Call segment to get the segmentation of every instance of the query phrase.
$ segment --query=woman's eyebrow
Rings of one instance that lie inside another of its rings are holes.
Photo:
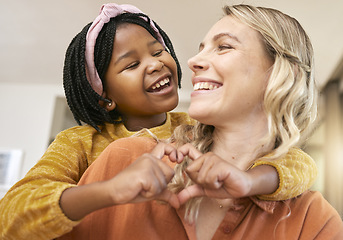
[[[228,37],[239,43],[241,43],[239,39],[237,37],[230,33],[226,32],[222,33],[220,33],[214,36],[212,40],[214,41],[212,42],[214,42],[223,37]],[[205,45],[204,42],[201,42],[199,45],[199,50],[201,50],[204,46]]]
[[[241,43],[239,39],[234,35],[228,32],[223,32],[225,33],[220,33],[216,35],[213,37],[213,41],[217,41],[219,39],[223,37],[228,37],[240,43]]]

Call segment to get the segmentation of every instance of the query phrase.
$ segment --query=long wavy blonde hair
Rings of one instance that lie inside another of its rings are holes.
[[[266,49],[274,61],[274,62],[264,97],[264,108],[268,121],[268,134],[261,140],[262,144],[268,144],[273,143],[275,147],[268,156],[268,160],[272,160],[281,157],[287,153],[291,147],[298,146],[302,144],[310,132],[317,115],[317,90],[314,78],[313,55],[313,49],[309,37],[297,20],[277,10],[263,7],[256,7],[248,5],[232,5],[223,8],[225,14],[233,17],[260,33]],[[189,142],[193,144],[197,149],[204,153],[210,151],[212,146],[213,141],[212,134],[215,127],[199,123],[195,126],[181,126],[175,130],[173,140],[179,145]],[[175,191],[179,191],[185,187],[193,184],[184,173],[184,169],[188,165],[189,159],[176,167],[176,173],[170,188]],[[186,205],[186,217],[190,222],[194,221],[197,215],[201,200],[201,198],[190,200]]]

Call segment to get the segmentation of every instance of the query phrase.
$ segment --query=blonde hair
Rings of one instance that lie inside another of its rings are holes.
[[[287,153],[291,147],[301,145],[308,136],[311,131],[311,127],[315,120],[317,115],[317,88],[314,80],[313,49],[309,37],[297,20],[277,10],[263,7],[256,7],[242,4],[242,5],[225,6],[223,9],[225,14],[233,17],[260,33],[263,42],[266,50],[274,62],[264,97],[264,107],[268,122],[268,134],[261,140],[263,144],[274,143],[275,147],[269,155],[268,160],[272,160],[281,157]],[[179,145],[190,142],[203,153],[211,151],[213,126],[208,126],[200,123],[194,127],[190,127],[180,126],[175,132],[174,139]],[[184,177],[184,168],[188,165],[187,161],[176,168],[176,175],[174,181],[170,186],[176,191],[180,190],[186,186],[192,184],[190,180]],[[192,199],[186,206],[186,218],[192,222],[197,216],[198,208],[201,200],[197,199]],[[184,137],[189,135],[193,137]]]
[[[272,158],[277,158],[288,152],[289,148],[297,145],[301,145],[306,139],[311,131],[311,127],[317,116],[317,90],[314,78],[313,50],[311,42],[308,36],[300,24],[297,20],[279,11],[274,9],[244,5],[224,6],[225,13],[236,18],[261,34],[263,40],[267,51],[274,60],[273,68],[269,79],[264,98],[264,107],[268,120],[268,124],[269,132],[264,141],[268,143],[275,140],[275,148],[273,152]]]

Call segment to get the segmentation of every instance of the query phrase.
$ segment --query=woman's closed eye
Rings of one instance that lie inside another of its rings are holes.
[[[219,51],[232,49],[234,48],[230,45],[226,44],[221,44],[223,45],[219,45],[218,48]]]

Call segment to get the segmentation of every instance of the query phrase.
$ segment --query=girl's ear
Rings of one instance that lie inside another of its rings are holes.
[[[101,101],[100,99],[99,104],[109,112],[110,111],[114,110],[116,106],[115,102],[111,99],[110,98],[106,98],[107,94],[106,96],[106,92],[103,92],[102,97],[110,101],[110,102]]]
[[[110,99],[107,99],[111,101],[108,103],[104,103],[106,104],[105,107],[108,112],[109,112],[115,109],[116,105],[114,101]]]

